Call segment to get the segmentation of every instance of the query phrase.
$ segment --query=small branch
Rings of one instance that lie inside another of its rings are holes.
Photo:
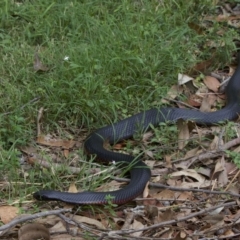
[[[43,118],[43,113],[44,109],[42,106],[38,111],[37,122],[37,137],[41,135],[41,127],[40,123],[42,116]]]
[[[224,151],[239,144],[240,144],[240,137],[235,139],[234,139],[221,146],[221,148],[216,150],[203,153],[202,153],[197,156],[191,157],[187,159],[184,160],[180,159],[176,161],[173,161],[173,163],[177,162],[182,161],[186,168],[189,168],[192,164],[206,159],[213,158],[220,156],[224,153]]]
[[[237,177],[238,179],[238,177],[240,173],[240,168],[238,171],[228,185],[224,190],[225,191],[227,191],[232,184]]]
[[[164,97],[163,99],[168,101],[171,102],[179,104],[189,108],[192,109],[199,111],[199,109],[192,106],[184,102],[177,100],[171,99]]]
[[[58,215],[62,213],[71,212],[71,209],[58,209],[60,210],[55,210],[43,212],[30,215],[17,218],[10,222],[0,227],[0,234],[1,236],[1,231],[4,231],[21,223],[32,220],[37,218],[44,217],[51,215]]]
[[[149,185],[155,187],[166,189],[174,191],[183,191],[183,192],[185,191],[200,192],[211,194],[215,194],[216,196],[216,194],[220,195],[224,194],[225,195],[229,195],[235,197],[240,197],[240,194],[231,193],[231,192],[216,191],[203,189],[187,188],[181,188],[177,187],[167,186],[163,184],[154,183],[150,183]]]
[[[73,219],[71,219],[62,214],[58,214],[58,215],[65,223],[76,226],[80,227],[85,230],[92,233],[92,236],[96,236],[94,237],[99,236],[95,233],[93,232],[96,231],[97,231],[101,233],[104,231],[102,230],[100,230],[96,228],[92,228],[87,225],[84,224],[77,221]]]
[[[230,141],[223,145],[222,145],[221,149],[224,150],[226,150],[239,144],[240,144],[240,137],[235,139],[234,139]]]
[[[134,230],[130,230],[112,231],[108,233],[114,236],[114,234],[120,234],[118,235],[128,234],[141,231],[144,231],[156,228],[163,227],[169,225],[177,224],[178,223],[192,218],[203,214],[208,213],[216,209],[224,207],[229,207],[237,205],[236,202],[226,202],[228,203],[221,204],[211,207],[207,208],[195,213],[182,217],[172,220],[166,221],[146,227],[139,229]]]

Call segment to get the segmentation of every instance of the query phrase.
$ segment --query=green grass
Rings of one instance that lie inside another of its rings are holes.
[[[201,60],[208,59],[216,51],[216,60],[214,64],[223,64],[227,62],[234,48],[233,39],[236,34],[233,30],[226,29],[221,36],[217,34],[220,27],[217,23],[211,23],[202,36],[190,28],[189,23],[200,23],[204,14],[214,12],[215,6],[211,5],[213,1],[209,0],[197,1],[151,1],[145,0],[139,1],[121,0],[91,1],[87,0],[59,1],[40,0],[16,2],[5,0],[0,2],[0,51],[1,55],[0,64],[0,141],[1,145],[0,170],[11,179],[15,180],[19,178],[16,172],[19,168],[19,154],[18,147],[35,141],[36,133],[36,117],[41,106],[45,109],[43,123],[45,133],[59,130],[63,122],[66,128],[81,128],[92,130],[159,104],[161,99],[166,93],[168,88],[175,83],[179,72],[185,72]],[[44,65],[48,65],[51,70],[47,72],[38,73],[33,70],[33,58],[37,50]],[[55,188],[59,187],[60,180],[49,176],[44,182]],[[207,42],[214,42],[218,49],[208,47]],[[32,98],[40,97],[39,101],[31,103]],[[13,197],[20,193],[13,191],[9,194]],[[29,178],[34,182],[35,172]],[[63,60],[67,56],[70,60]],[[33,190],[26,189],[26,193]]]

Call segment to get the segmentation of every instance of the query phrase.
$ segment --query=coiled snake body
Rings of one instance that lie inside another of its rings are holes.
[[[108,201],[106,197],[109,195],[112,196],[112,202],[118,204],[123,204],[133,199],[142,193],[146,184],[149,180],[151,175],[150,170],[140,159],[137,159],[132,156],[106,150],[103,146],[104,142],[108,141],[112,144],[118,141],[132,137],[140,128],[143,132],[148,129],[150,125],[155,126],[162,122],[169,122],[173,123],[180,119],[187,120],[191,120],[201,125],[214,125],[218,123],[230,120],[235,120],[240,113],[240,62],[237,68],[230,80],[226,89],[226,94],[228,101],[227,105],[221,110],[214,112],[206,113],[195,110],[182,109],[165,107],[161,108],[154,108],[144,112],[142,112],[111,125],[106,126],[97,130],[88,136],[85,142],[85,148],[88,153],[97,155],[96,156],[100,159],[111,162],[111,161],[122,162],[132,165],[130,172],[131,176],[131,181],[126,187],[120,190],[108,192],[96,192],[88,191],[76,193],[72,193],[49,190],[41,190],[33,194],[34,198],[41,200],[56,200],[74,204],[104,204]]]

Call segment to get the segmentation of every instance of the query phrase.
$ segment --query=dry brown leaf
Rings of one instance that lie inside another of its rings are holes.
[[[179,200],[192,200],[193,198],[193,193],[192,192],[188,192],[184,191],[185,192],[181,192],[177,198]]]
[[[180,239],[182,240],[187,239],[188,235],[189,234],[185,234],[187,233],[183,230],[181,230],[179,234],[180,235]],[[176,238],[176,240],[177,240],[177,239]]]
[[[222,139],[219,138],[219,136],[215,135],[213,140],[210,145],[210,150],[214,150],[219,149],[219,145],[220,147],[223,143]]]
[[[162,176],[157,175],[159,176],[153,177],[151,178],[151,182],[156,183],[158,183],[160,181],[161,177]]]
[[[200,147],[195,147],[197,148],[193,148],[186,152],[185,157],[184,155],[184,159],[190,158],[194,156],[196,156],[197,152],[198,154],[199,148]]]
[[[183,170],[175,172],[171,174],[171,177],[186,176],[190,177],[198,181],[199,182],[203,183],[205,180],[205,178],[201,175],[196,172],[196,170],[192,169],[185,169],[187,170]]]
[[[222,172],[225,168],[224,166],[225,162],[223,158],[219,159],[218,160],[216,163],[215,168],[213,174],[213,178],[215,178],[219,175],[218,174]]]
[[[178,76],[178,85],[182,85],[188,82],[193,80],[193,78],[187,75],[179,73]]]
[[[0,206],[0,218],[1,222],[3,222],[5,224],[9,223],[11,221],[18,216],[19,209],[17,207],[11,206]]]
[[[203,80],[207,87],[214,92],[218,92],[220,84],[220,82],[214,77],[210,76],[206,76]]]
[[[234,236],[236,234],[230,229],[226,229],[226,232],[225,230],[224,235],[226,239],[231,239],[231,236]]]
[[[167,221],[174,219],[174,218],[176,214],[170,207],[169,209],[168,209],[164,212],[160,212],[158,218],[158,222],[162,222]]]
[[[189,22],[188,25],[191,29],[195,30],[199,35],[202,35],[204,33],[205,29],[201,26],[197,24],[194,22]]]
[[[232,16],[228,14],[221,14],[216,17],[214,16],[206,16],[205,19],[208,20],[216,21],[221,22],[228,22],[228,24],[232,21],[234,20],[239,20],[240,19],[240,15]],[[237,22],[239,21],[235,21]],[[236,27],[238,27],[237,25]]]
[[[176,185],[176,181],[174,181],[173,177],[181,177],[183,176],[190,177],[196,180],[195,182],[182,182],[182,181],[177,183],[178,188],[179,187],[188,188],[195,188],[195,187],[199,188],[203,187],[207,187],[211,186],[211,181],[205,180],[205,179],[202,175],[198,174],[195,170],[191,169],[186,169],[181,171],[180,171],[170,174],[171,178],[172,179],[168,179],[167,182],[169,185],[174,186]]]
[[[131,211],[124,210],[126,211],[124,211],[125,213],[125,220],[123,226],[122,225],[121,230],[129,230],[131,224],[136,217],[137,216],[134,211],[129,210]]]
[[[153,195],[154,198],[161,200],[175,200],[175,193],[173,191],[166,189],[162,191]]]
[[[151,220],[156,218],[157,216],[158,218],[158,207],[157,207],[154,205],[145,205],[145,210],[146,214]]]
[[[204,98],[203,99],[203,100],[201,104],[200,111],[205,112],[210,112],[212,107],[216,101],[217,100],[217,96],[213,95],[209,95]]]
[[[148,181],[145,187],[142,195],[143,195],[143,198],[147,198],[147,197],[149,194],[149,188],[148,187],[149,183]]]
[[[176,238],[175,235],[176,237],[175,233],[176,234],[173,228],[169,227],[165,227],[160,230],[159,231],[157,234],[159,234],[157,235],[162,237],[159,239],[172,239],[174,235],[174,240],[180,240]],[[183,239],[179,239],[181,240]]]
[[[154,159],[154,155],[152,151],[148,150],[147,150],[144,152],[145,154],[146,155],[152,159]]]
[[[69,192],[73,193],[77,193],[78,191],[76,187],[75,183],[71,183],[69,188],[68,191]]]
[[[76,141],[70,140],[54,139],[50,139],[48,135],[41,135],[37,137],[37,141],[35,141],[39,144],[52,147],[61,147],[65,149],[69,149],[73,148],[76,143]]]
[[[196,171],[199,173],[200,173],[200,174],[205,176],[209,178],[211,177],[211,169],[207,168],[204,168],[202,167]]]
[[[69,149],[64,149],[63,152],[64,157],[67,158],[68,158],[69,154]]]
[[[164,159],[165,157],[166,166],[168,169],[172,169],[173,165],[172,167],[171,156],[169,155],[165,155]]]
[[[118,150],[122,150],[124,148],[125,144],[126,143],[120,142],[122,143],[118,143],[114,144],[113,149]],[[108,141],[105,141],[104,144],[104,148],[108,149],[110,145]]]
[[[35,222],[46,225],[52,226],[56,225],[59,221],[59,217],[55,215],[50,215],[48,216],[44,217],[46,218],[39,218],[35,220]]]
[[[140,229],[144,228],[144,226],[141,222],[136,220],[135,218],[133,222],[129,227],[129,229],[137,230]],[[134,237],[140,237],[142,235],[142,231],[138,231],[138,232],[131,233],[130,235]]]
[[[34,66],[33,66],[35,71],[38,72],[44,72],[49,71],[49,68],[41,62],[40,58],[38,54],[39,53],[35,53],[34,58]]]
[[[39,239],[50,240],[50,236],[49,231],[46,227],[38,223],[32,223],[30,224],[26,224],[19,229],[18,234],[18,239],[21,240],[28,240]]]
[[[215,58],[215,54],[213,54],[210,59],[209,59],[205,61],[203,61],[195,65],[192,69],[191,74],[202,72],[205,72],[207,68],[208,69],[211,66],[214,58]]]
[[[240,146],[236,147],[233,151],[233,152],[238,153],[240,153]],[[240,134],[239,133],[239,135],[240,135]]]
[[[219,186],[224,186],[228,183],[228,179],[227,172],[225,166],[225,160],[223,155],[222,158],[218,160],[215,166],[214,172],[213,174],[213,178],[214,180],[217,176],[218,182],[221,185]]]
[[[62,221],[58,221],[54,226],[49,229],[50,233],[52,234],[66,231],[66,227],[63,223]]]
[[[219,226],[223,224],[223,222],[224,216],[221,214],[210,214],[202,218],[202,220],[212,225],[216,225],[217,224]]]
[[[238,168],[235,163],[231,162],[226,162],[225,164],[225,168],[227,172],[227,174],[234,174],[238,169]]]
[[[185,121],[181,119],[180,118],[177,122],[177,126],[179,131],[178,138],[179,142],[178,140],[178,148],[181,150],[187,145],[190,135],[189,133],[188,122]]]
[[[188,98],[187,100],[187,104],[193,107],[199,107],[201,106],[202,98],[195,94],[191,94]]]
[[[155,160],[146,160],[145,162],[147,166],[151,169],[153,169],[156,162]]]
[[[153,136],[153,132],[149,131],[148,131],[144,133],[142,137],[142,141],[145,142],[147,142],[149,139],[150,138]]]
[[[168,92],[166,96],[166,98],[173,99],[175,99],[178,95],[182,93],[184,88],[182,86],[174,85],[173,85]],[[168,101],[163,98],[161,100],[162,103],[168,103]]]
[[[105,230],[106,228],[101,222],[92,218],[90,218],[82,216],[76,215],[72,215],[71,218],[75,221],[82,223],[84,223],[92,225],[98,228],[99,229]]]

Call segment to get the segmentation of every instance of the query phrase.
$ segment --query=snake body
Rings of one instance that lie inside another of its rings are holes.
[[[240,112],[240,60],[238,66],[230,80],[226,89],[226,94],[228,102],[226,106],[222,109],[214,112],[210,112],[206,113],[195,110],[183,109],[167,107],[158,108],[154,108],[137,114],[113,124],[99,129],[89,135],[86,140],[84,145],[88,153],[96,155],[99,159],[110,162],[114,161],[124,163],[128,165],[131,164],[130,174],[131,178],[130,182],[127,186],[120,190],[108,192],[99,192],[87,191],[75,193],[63,192],[51,190],[41,190],[33,194],[34,198],[41,200],[55,200],[75,204],[106,204],[108,200],[107,196],[110,195],[113,203],[120,204],[126,203],[141,194],[150,178],[151,174],[150,169],[138,158],[125,154],[108,151],[103,146],[105,141],[107,141],[111,144],[132,137],[136,132],[149,130],[150,125],[156,126],[163,122],[175,123],[178,119],[187,120],[191,120],[200,125],[215,125],[222,122],[236,120]]]

